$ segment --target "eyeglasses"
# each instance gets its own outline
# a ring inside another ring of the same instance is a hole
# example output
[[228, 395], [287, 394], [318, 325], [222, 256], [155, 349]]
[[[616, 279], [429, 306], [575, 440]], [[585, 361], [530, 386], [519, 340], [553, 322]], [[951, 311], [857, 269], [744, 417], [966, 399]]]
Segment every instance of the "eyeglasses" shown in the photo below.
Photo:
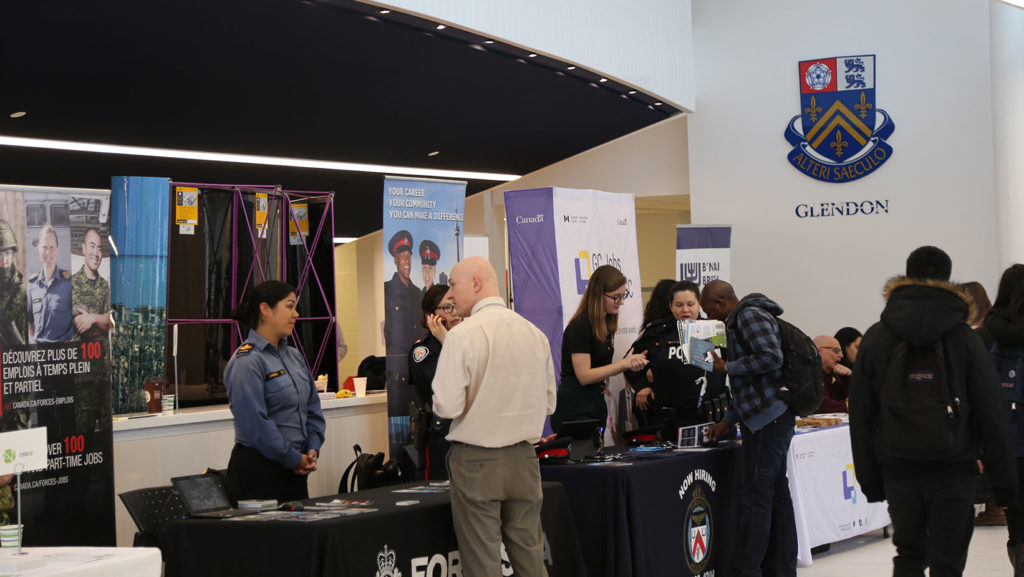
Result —
[[16, 250], [15, 248], [6, 248], [8, 249], [4, 249], [0, 250], [0, 255], [4, 256], [9, 257], [13, 256], [15, 254]]
[[452, 304], [448, 303], [440, 306], [436, 308], [439, 309], [445, 313], [450, 314], [454, 313], [456, 307]]
[[842, 354], [842, 349], [839, 347], [818, 347], [819, 350], [829, 350], [835, 353], [836, 354]]
[[614, 304], [620, 304], [624, 301], [627, 296], [625, 293], [620, 295], [612, 295], [605, 292], [604, 296], [610, 299]]

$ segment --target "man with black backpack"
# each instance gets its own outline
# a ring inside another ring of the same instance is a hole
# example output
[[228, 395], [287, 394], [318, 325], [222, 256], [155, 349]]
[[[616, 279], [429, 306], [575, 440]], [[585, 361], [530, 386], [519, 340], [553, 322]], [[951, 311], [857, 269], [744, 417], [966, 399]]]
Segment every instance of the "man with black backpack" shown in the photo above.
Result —
[[[741, 425], [742, 439], [741, 470], [735, 554], [729, 575], [788, 577], [796, 577], [797, 542], [794, 511], [787, 478], [787, 456], [795, 425], [795, 413], [776, 391], [783, 374], [782, 329], [775, 317], [782, 313], [782, 308], [768, 297], [754, 293], [739, 301], [730, 283], [717, 280], [708, 283], [701, 295], [701, 306], [709, 318], [726, 322], [728, 362], [716, 357], [713, 370], [728, 372], [733, 401], [723, 420], [710, 428], [708, 437], [714, 440], [732, 431], [737, 423]], [[818, 364], [817, 387], [821, 385], [820, 362], [812, 342], [813, 362]]]
[[850, 430], [855, 469], [862, 491], [870, 503], [888, 500], [896, 552], [893, 576], [923, 576], [927, 566], [931, 577], [962, 575], [973, 530], [974, 475], [980, 458], [997, 504], [1008, 505], [1015, 501], [1016, 470], [1009, 446], [998, 378], [981, 338], [966, 324], [973, 301], [967, 293], [950, 282], [951, 259], [937, 247], [925, 246], [914, 250], [907, 259], [906, 276], [892, 278], [885, 287], [887, 303], [879, 321], [865, 333], [856, 361], [850, 388]]

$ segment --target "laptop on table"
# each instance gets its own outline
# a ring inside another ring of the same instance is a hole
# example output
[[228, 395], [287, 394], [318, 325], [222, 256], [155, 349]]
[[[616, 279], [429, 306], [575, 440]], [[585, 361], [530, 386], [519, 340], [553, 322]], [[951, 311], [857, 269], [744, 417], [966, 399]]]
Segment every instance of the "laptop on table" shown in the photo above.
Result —
[[214, 476], [206, 474], [197, 474], [170, 479], [173, 485], [178, 492], [191, 518], [215, 518], [219, 519], [257, 514], [259, 510], [232, 508], [230, 502], [224, 489]]

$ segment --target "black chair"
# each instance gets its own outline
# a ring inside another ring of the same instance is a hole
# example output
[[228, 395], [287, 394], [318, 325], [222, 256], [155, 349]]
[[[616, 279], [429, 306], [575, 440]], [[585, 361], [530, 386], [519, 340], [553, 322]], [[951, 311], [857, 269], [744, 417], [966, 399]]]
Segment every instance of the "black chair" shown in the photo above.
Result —
[[173, 486], [165, 486], [139, 489], [119, 494], [119, 496], [139, 530], [134, 536], [133, 547], [157, 547], [161, 549], [161, 555], [164, 556], [163, 539], [170, 522], [186, 517], [187, 511], [184, 503]]

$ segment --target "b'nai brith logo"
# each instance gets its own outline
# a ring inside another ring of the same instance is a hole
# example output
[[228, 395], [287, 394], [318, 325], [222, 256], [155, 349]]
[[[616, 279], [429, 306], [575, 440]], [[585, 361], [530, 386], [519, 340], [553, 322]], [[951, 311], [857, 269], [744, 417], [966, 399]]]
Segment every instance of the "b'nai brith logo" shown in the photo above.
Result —
[[688, 474], [679, 490], [679, 498], [685, 502], [689, 499], [684, 519], [685, 558], [689, 571], [695, 575], [700, 575], [709, 564], [713, 540], [713, 515], [708, 495], [715, 491], [716, 483], [711, 474], [703, 469], [698, 469]]
[[808, 60], [799, 62], [800, 102], [801, 113], [793, 117], [785, 133], [785, 137], [793, 147], [787, 158], [795, 168], [810, 177], [826, 182], [847, 182], [861, 178], [873, 172], [892, 156], [892, 148], [885, 140], [894, 132], [894, 125], [888, 114], [875, 105], [875, 55], [859, 55]]

